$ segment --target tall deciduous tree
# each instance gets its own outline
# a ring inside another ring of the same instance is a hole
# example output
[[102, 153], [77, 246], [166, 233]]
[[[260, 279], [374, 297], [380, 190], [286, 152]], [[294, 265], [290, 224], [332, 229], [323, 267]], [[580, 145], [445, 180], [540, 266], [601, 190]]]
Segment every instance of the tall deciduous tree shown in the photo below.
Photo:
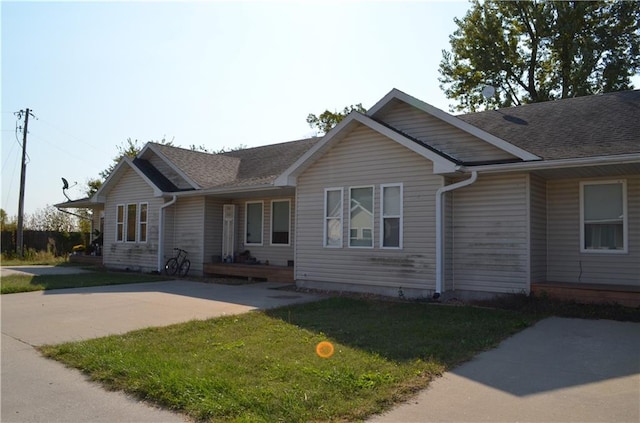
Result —
[[51, 231], [66, 232], [77, 231], [79, 227], [78, 224], [78, 218], [68, 213], [63, 212], [48, 204], [45, 208], [39, 209], [25, 219], [25, 228], [32, 230]]
[[[463, 19], [455, 19], [458, 28], [450, 37], [451, 51], [444, 51], [439, 70], [441, 86], [448, 98], [457, 100], [454, 111], [477, 111], [482, 104], [488, 107], [500, 107], [628, 89], [632, 88], [630, 77], [640, 71], [640, 3], [633, 1], [483, 1], [473, 0], [470, 9]], [[486, 84], [497, 88], [495, 96], [487, 99], [481, 93]]]
[[327, 133], [335, 126], [343, 120], [347, 115], [353, 111], [356, 111], [362, 113], [366, 113], [366, 109], [359, 102], [358, 104], [345, 107], [342, 112], [325, 110], [324, 112], [317, 116], [313, 114], [309, 114], [306, 120], [310, 127], [314, 128], [318, 131], [318, 135], [322, 135]]

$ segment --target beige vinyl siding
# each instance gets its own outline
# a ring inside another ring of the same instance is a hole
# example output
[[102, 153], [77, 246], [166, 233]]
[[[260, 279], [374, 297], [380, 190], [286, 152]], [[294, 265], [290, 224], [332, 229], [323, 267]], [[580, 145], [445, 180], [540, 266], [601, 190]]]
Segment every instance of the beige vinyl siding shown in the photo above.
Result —
[[514, 156], [492, 145], [433, 116], [419, 110], [403, 102], [395, 100], [393, 104], [387, 107], [377, 117], [386, 123], [403, 132], [426, 143], [437, 150], [441, 151], [461, 161], [486, 161], [508, 159], [513, 159]]
[[[286, 266], [290, 260], [294, 260], [295, 218], [295, 197], [271, 197], [259, 198], [237, 199], [232, 202], [237, 208], [237, 220], [236, 251], [240, 253], [246, 250], [250, 251], [251, 256], [263, 263], [267, 261], [272, 265]], [[289, 235], [290, 245], [271, 245], [271, 202], [274, 200], [290, 200], [290, 231]], [[263, 203], [263, 220], [262, 245], [245, 245], [245, 218], [246, 201], [254, 202], [259, 201]]]
[[217, 260], [221, 260], [222, 248], [223, 209], [223, 204], [230, 204], [232, 201], [211, 197], [206, 197], [205, 202], [204, 231], [204, 254], [203, 259], [204, 263], [209, 263], [214, 261], [214, 256]]
[[[435, 192], [442, 184], [442, 177], [433, 175], [431, 162], [368, 128], [359, 126], [337, 145], [328, 151], [298, 178], [297, 193], [296, 278], [299, 283], [310, 286], [315, 282], [349, 285], [358, 290], [367, 290], [363, 287], [397, 287], [433, 290], [435, 286]], [[349, 187], [374, 185], [374, 248], [348, 248], [349, 206]], [[380, 249], [380, 184], [403, 183], [403, 249]], [[343, 187], [343, 248], [324, 248], [323, 243], [324, 213], [324, 189]]]
[[202, 274], [204, 253], [205, 221], [205, 197], [183, 197], [178, 199], [176, 203], [170, 207], [167, 213], [168, 217], [165, 223], [166, 236], [165, 241], [165, 260], [175, 255], [173, 248], [180, 248], [188, 251], [188, 258], [191, 263], [189, 274], [194, 275], [198, 275]]
[[[135, 271], [152, 271], [157, 269], [158, 225], [159, 207], [163, 200], [154, 196], [153, 190], [133, 169], [127, 168], [119, 181], [109, 192], [105, 205], [105, 211], [103, 246], [103, 264], [107, 267], [121, 269], [129, 269]], [[118, 204], [138, 204], [148, 202], [147, 233], [147, 242], [116, 242], [116, 208]]]
[[162, 159], [154, 154], [148, 161], [163, 175], [168, 179], [177, 187], [181, 189], [189, 189], [193, 187], [170, 166]]
[[529, 252], [528, 175], [488, 176], [480, 175], [477, 182], [467, 187], [453, 191], [453, 282], [455, 290], [462, 290], [507, 293], [529, 292]]
[[[547, 186], [548, 208], [548, 276], [548, 281], [555, 282], [634, 285], [640, 287], [640, 175], [628, 175], [594, 179], [573, 179], [548, 181]], [[581, 181], [620, 180], [627, 180], [627, 220], [628, 253], [604, 253], [598, 252], [580, 253], [580, 213], [579, 194]]]
[[530, 225], [531, 231], [531, 278], [530, 282], [546, 282], [547, 258], [547, 228], [546, 181], [541, 177], [531, 174], [529, 177], [531, 221]]

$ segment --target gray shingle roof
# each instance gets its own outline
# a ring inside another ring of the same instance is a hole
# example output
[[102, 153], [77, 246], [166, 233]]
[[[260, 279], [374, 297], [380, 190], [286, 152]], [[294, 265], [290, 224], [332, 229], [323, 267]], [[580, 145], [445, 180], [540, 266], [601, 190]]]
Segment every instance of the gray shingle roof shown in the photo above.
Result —
[[164, 192], [174, 192], [180, 190], [169, 179], [155, 168], [152, 164], [145, 160], [136, 157], [133, 161], [134, 165], [150, 179], [158, 188]]
[[159, 151], [170, 161], [203, 189], [218, 187], [239, 187], [272, 183], [276, 178], [321, 138], [306, 139], [240, 150], [219, 154], [212, 154], [159, 144], [153, 146]]
[[460, 119], [525, 150], [537, 155], [546, 160], [555, 159], [580, 158], [635, 153], [640, 153], [640, 90], [634, 90], [530, 104], [491, 111], [455, 116]]
[[241, 162], [237, 159], [217, 154], [213, 154], [160, 144], [154, 144], [155, 148], [160, 151], [163, 155], [192, 180], [202, 188], [206, 188], [231, 182], [235, 180], [240, 163]]

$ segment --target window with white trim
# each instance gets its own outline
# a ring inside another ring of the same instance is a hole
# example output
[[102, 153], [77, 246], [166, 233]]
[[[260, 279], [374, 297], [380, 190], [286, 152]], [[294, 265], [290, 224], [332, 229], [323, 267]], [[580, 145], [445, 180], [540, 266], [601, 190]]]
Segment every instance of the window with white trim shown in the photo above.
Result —
[[147, 242], [148, 226], [148, 203], [129, 203], [127, 204], [120, 204], [116, 206], [116, 242]]
[[325, 190], [324, 225], [324, 247], [342, 247], [342, 219], [343, 209], [342, 205], [343, 193], [343, 188], [329, 188]]
[[148, 203], [140, 203], [139, 209], [138, 228], [138, 238], [139, 242], [147, 242], [147, 238], [148, 216]]
[[381, 248], [402, 248], [403, 228], [403, 188], [402, 184], [386, 184], [381, 186], [381, 198], [380, 241]]
[[116, 218], [116, 242], [124, 242], [124, 224], [125, 220], [124, 205], [120, 204], [121, 205], [117, 205]]
[[136, 242], [136, 232], [137, 204], [127, 204], [126, 229], [126, 242]]
[[627, 252], [627, 245], [626, 180], [621, 180], [609, 181], [580, 182], [580, 191], [581, 245], [581, 252], [602, 252], [623, 253]]
[[263, 201], [258, 201], [256, 202], [247, 202], [245, 210], [245, 232], [246, 236], [245, 241], [245, 245], [262, 245], [263, 223]]
[[350, 200], [349, 231], [350, 235], [349, 242], [349, 247], [362, 248], [373, 248], [373, 242], [374, 210], [373, 211], [374, 199], [374, 187], [350, 187]]
[[271, 203], [271, 244], [274, 245], [284, 245], [282, 246], [290, 245], [290, 200], [273, 200]]

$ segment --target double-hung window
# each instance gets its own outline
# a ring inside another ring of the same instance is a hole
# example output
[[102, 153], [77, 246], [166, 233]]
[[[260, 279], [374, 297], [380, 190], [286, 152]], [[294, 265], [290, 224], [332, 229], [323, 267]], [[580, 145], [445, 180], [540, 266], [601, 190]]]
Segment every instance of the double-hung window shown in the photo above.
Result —
[[148, 203], [142, 203], [139, 205], [138, 234], [138, 238], [139, 242], [147, 242], [147, 236], [148, 214]]
[[325, 189], [324, 225], [324, 247], [342, 247], [342, 204], [343, 192], [342, 188]]
[[373, 244], [374, 210], [373, 208], [374, 200], [374, 191], [373, 187], [351, 187], [350, 192], [349, 239], [349, 247], [372, 248]]
[[402, 184], [389, 184], [385, 185], [381, 185], [381, 216], [380, 229], [381, 237], [380, 242], [381, 248], [402, 248], [403, 221], [402, 216], [403, 187]]
[[126, 229], [126, 242], [136, 242], [136, 228], [137, 208], [137, 204], [127, 204]]
[[117, 205], [116, 216], [116, 242], [124, 242], [124, 230], [125, 214], [124, 210], [125, 206], [123, 204]]
[[274, 245], [284, 245], [282, 246], [290, 245], [290, 200], [275, 200], [271, 202], [271, 244]]
[[245, 241], [245, 245], [262, 245], [263, 241], [262, 239], [263, 231], [263, 201], [246, 202], [245, 219], [245, 232], [246, 236]]
[[130, 203], [128, 204], [120, 204], [116, 206], [116, 242], [147, 242], [148, 224], [148, 203]]
[[626, 181], [622, 180], [610, 181], [580, 182], [581, 252], [627, 252], [627, 246]]

